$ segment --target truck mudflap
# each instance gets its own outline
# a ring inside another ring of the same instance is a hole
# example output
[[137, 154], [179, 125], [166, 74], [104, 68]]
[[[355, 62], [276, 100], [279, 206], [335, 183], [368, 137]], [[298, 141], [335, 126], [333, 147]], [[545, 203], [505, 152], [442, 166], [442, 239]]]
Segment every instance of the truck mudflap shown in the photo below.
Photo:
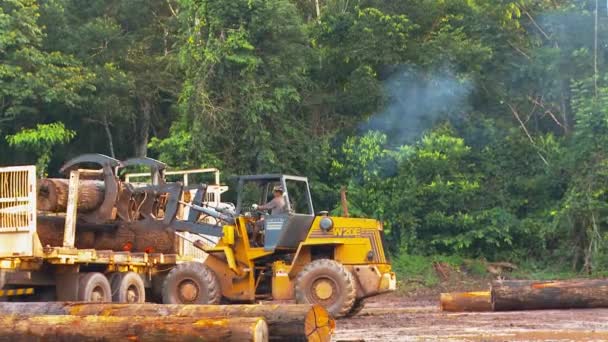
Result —
[[357, 298], [364, 298], [396, 290], [396, 278], [395, 273], [390, 271], [390, 265], [371, 265], [353, 265], [349, 267], [351, 272], [356, 279], [357, 283]]

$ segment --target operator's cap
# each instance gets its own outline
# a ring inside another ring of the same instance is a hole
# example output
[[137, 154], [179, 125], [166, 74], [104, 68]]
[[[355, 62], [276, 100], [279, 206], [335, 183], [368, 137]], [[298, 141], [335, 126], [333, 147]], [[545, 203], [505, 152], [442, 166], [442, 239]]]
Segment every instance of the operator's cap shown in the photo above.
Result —
[[278, 192], [276, 191], [283, 193], [284, 193], [284, 190], [282, 186], [278, 185], [273, 187], [273, 192]]

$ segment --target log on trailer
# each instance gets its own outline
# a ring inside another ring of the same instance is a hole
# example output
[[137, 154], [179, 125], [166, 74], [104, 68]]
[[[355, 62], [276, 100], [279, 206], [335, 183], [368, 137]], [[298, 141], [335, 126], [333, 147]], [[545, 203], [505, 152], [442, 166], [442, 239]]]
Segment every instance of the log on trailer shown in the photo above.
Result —
[[[60, 178], [48, 178], [39, 180], [38, 184], [37, 203], [38, 210], [52, 212], [66, 212], [68, 200], [69, 184], [69, 180]], [[99, 208], [104, 199], [105, 192], [105, 182], [98, 180], [85, 180], [79, 180], [78, 193], [78, 200], [77, 207], [79, 212], [89, 212]]]
[[0, 320], [0, 334], [3, 340], [12, 341], [139, 341], [235, 341], [268, 341], [268, 332], [266, 323], [263, 318], [247, 317], [221, 318], [165, 317], [145, 317], [139, 316], [127, 317], [105, 316], [79, 316], [57, 315], [38, 316], [20, 315], [1, 315]]
[[536, 281], [520, 280], [496, 281], [492, 283], [491, 292], [491, 297], [493, 311], [526, 310], [559, 309], [584, 308], [604, 308], [608, 307], [608, 280], [600, 279], [602, 280], [579, 280], [557, 281]]
[[492, 311], [491, 296], [489, 291], [485, 291], [481, 292], [472, 292], [450, 293], [440, 293], [440, 307], [442, 311], [457, 312], [483, 312]]
[[[178, 250], [179, 242], [174, 232], [168, 229], [159, 227], [148, 227], [128, 222], [117, 222], [113, 224], [97, 225], [77, 223], [77, 231], [75, 244], [75, 248], [86, 249], [109, 250], [117, 251], [148, 252], [171, 254], [175, 254]], [[57, 247], [62, 246], [65, 223], [65, 217], [49, 216], [38, 216], [37, 233], [43, 246]]]
[[323, 307], [319, 305], [297, 304], [299, 305], [290, 304], [280, 305], [276, 304], [260, 305], [173, 305], [151, 304], [114, 304], [57, 302], [45, 303], [0, 303], [0, 315], [26, 314], [31, 315], [93, 315], [117, 317], [143, 316], [162, 317], [194, 317], [198, 318], [211, 317], [263, 317], [268, 324], [270, 339], [286, 340], [291, 341], [299, 340], [320, 341], [329, 341], [335, 328], [335, 321]]

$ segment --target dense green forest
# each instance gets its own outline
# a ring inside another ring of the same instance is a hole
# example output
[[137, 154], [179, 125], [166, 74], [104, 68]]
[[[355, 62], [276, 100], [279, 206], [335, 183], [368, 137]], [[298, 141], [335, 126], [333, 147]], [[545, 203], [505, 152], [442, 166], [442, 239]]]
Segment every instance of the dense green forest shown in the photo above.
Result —
[[122, 158], [147, 155], [161, 160], [176, 168], [217, 166], [227, 175], [275, 171], [305, 175], [311, 178], [316, 209], [338, 209], [340, 187], [347, 186], [351, 214], [383, 219], [394, 255], [446, 255], [530, 263], [587, 273], [608, 271], [608, 12], [605, 1], [591, 0], [33, 0], [0, 0], [0, 128], [3, 165], [33, 163], [52, 175], [64, 161], [80, 153], [95, 152]]

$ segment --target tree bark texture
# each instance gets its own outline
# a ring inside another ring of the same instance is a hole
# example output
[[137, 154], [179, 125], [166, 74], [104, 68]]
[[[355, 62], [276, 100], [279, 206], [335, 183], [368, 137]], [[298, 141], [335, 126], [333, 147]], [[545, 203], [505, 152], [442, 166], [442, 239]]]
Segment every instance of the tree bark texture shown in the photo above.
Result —
[[599, 279], [597, 280], [540, 281], [515, 280], [509, 281], [496, 281], [492, 283], [491, 292], [491, 297], [493, 311], [524, 310], [559, 309], [588, 308], [597, 308], [608, 307], [608, 280]]
[[[171, 230], [164, 228], [148, 226], [136, 223], [124, 222], [117, 222], [116, 228], [96, 228], [92, 225], [77, 224], [75, 247], [82, 249], [89, 249], [123, 251], [174, 254], [178, 252], [178, 243], [176, 235]], [[38, 216], [37, 233], [42, 245], [54, 247], [62, 246], [63, 242], [64, 224], [64, 219], [59, 217], [52, 217]]]
[[161, 320], [168, 318], [180, 317], [201, 319], [211, 317], [262, 317], [268, 324], [270, 338], [288, 341], [304, 340], [317, 341], [329, 341], [335, 328], [335, 322], [324, 308], [318, 305], [269, 304], [257, 305], [176, 305], [150, 304], [115, 304], [55, 302], [47, 303], [10, 303], [0, 303], [0, 315], [12, 315], [16, 314], [35, 315], [67, 315], [117, 317], [130, 317], [134, 316], [157, 317]]
[[[38, 185], [37, 204], [38, 210], [50, 212], [66, 212], [68, 199], [69, 183], [69, 179], [53, 178], [40, 179]], [[77, 207], [79, 212], [90, 212], [98, 208], [102, 203], [104, 199], [104, 193], [105, 185], [103, 181], [91, 180], [80, 180], [79, 184], [78, 201]]]
[[442, 311], [455, 312], [483, 312], [492, 311], [491, 298], [489, 290], [484, 292], [474, 292], [452, 293], [441, 293], [440, 298], [440, 306]]
[[263, 318], [247, 317], [219, 318], [166, 317], [147, 317], [137, 316], [127, 317], [105, 316], [79, 316], [57, 315], [38, 316], [20, 315], [2, 315], [0, 319], [0, 340], [15, 341], [141, 341], [268, 341], [268, 332], [266, 323]]

